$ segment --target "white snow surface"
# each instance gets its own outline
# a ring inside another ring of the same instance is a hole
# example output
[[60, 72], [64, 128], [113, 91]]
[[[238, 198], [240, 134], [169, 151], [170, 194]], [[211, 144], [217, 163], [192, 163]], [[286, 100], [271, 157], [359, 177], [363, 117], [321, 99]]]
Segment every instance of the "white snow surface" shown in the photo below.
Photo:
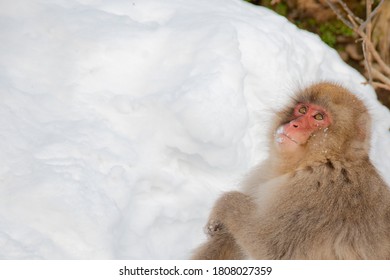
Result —
[[274, 111], [284, 105], [296, 89], [317, 81], [329, 80], [341, 83], [363, 99], [373, 115], [372, 159], [386, 181], [390, 183], [390, 111], [379, 104], [371, 87], [362, 85], [363, 78], [340, 59], [336, 52], [325, 45], [316, 35], [300, 30], [272, 11], [236, 0], [2, 0], [0, 8], [0, 259], [188, 259], [192, 250], [205, 239], [203, 228], [212, 204], [222, 192], [238, 188], [240, 179], [248, 170], [267, 156], [267, 130]]

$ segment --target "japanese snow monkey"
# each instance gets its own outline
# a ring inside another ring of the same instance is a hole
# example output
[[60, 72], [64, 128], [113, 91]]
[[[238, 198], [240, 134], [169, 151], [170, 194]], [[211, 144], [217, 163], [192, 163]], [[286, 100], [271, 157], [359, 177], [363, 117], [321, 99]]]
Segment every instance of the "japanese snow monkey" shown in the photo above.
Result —
[[369, 159], [370, 118], [364, 103], [344, 88], [330, 83], [318, 83], [298, 93], [291, 104], [278, 114], [270, 134], [270, 158], [254, 169], [244, 181], [241, 192], [236, 191], [225, 193], [216, 203], [211, 212], [207, 226], [208, 240], [194, 252], [191, 259], [390, 259], [390, 191]]

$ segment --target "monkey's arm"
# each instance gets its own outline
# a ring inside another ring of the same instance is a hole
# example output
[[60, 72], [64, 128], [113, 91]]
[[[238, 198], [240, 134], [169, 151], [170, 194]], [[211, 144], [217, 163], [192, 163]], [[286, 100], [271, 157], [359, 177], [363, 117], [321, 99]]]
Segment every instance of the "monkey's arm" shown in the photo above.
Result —
[[219, 233], [218, 232], [223, 229], [233, 233], [238, 229], [246, 225], [249, 217], [256, 208], [255, 204], [249, 196], [240, 192], [236, 191], [226, 193], [219, 198], [215, 204], [209, 217], [209, 221], [207, 227], [208, 233], [212, 236]]
[[235, 260], [244, 259], [245, 257], [241, 249], [236, 242], [234, 238], [229, 232], [225, 231], [221, 231], [216, 235], [210, 236], [208, 240], [198, 248], [195, 250], [191, 258], [191, 259], [196, 260]]
[[[247, 257], [242, 248], [238, 245], [234, 236], [229, 231], [223, 222], [225, 218], [222, 214], [226, 212], [224, 208], [229, 207], [230, 203], [234, 204], [234, 199], [237, 198], [237, 203], [241, 203], [241, 198], [226, 194], [217, 201], [210, 215], [208, 224], [206, 226], [205, 230], [209, 237], [207, 241], [194, 251], [191, 259], [206, 260], [223, 260], [244, 259]], [[228, 203], [220, 202], [226, 198], [233, 199]], [[237, 192], [240, 196], [242, 194]]]
[[258, 253], [253, 251], [252, 244], [257, 244], [259, 243], [257, 231], [259, 225], [258, 225], [254, 214], [256, 213], [256, 204], [249, 196], [235, 190], [234, 192], [228, 192], [218, 199], [211, 213], [207, 227], [207, 231], [212, 238], [218, 237], [222, 232], [229, 232], [236, 242], [247, 252], [252, 252], [252, 258]]

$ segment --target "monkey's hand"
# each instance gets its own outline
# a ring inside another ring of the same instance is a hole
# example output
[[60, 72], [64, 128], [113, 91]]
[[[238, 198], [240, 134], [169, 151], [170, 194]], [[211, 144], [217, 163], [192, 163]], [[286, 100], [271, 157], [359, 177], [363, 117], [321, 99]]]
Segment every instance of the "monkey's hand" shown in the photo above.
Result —
[[216, 203], [209, 217], [209, 220], [206, 226], [206, 231], [209, 236], [213, 236], [217, 234], [223, 233], [227, 231], [231, 231], [234, 225], [238, 219], [244, 221], [246, 217], [253, 208], [253, 203], [250, 198], [250, 197], [240, 192], [235, 191], [226, 193], [219, 198]]
[[210, 236], [210, 237], [214, 236], [218, 234], [220, 234], [226, 231], [226, 229], [222, 223], [220, 221], [216, 220], [209, 220], [205, 228], [205, 230], [206, 234]]

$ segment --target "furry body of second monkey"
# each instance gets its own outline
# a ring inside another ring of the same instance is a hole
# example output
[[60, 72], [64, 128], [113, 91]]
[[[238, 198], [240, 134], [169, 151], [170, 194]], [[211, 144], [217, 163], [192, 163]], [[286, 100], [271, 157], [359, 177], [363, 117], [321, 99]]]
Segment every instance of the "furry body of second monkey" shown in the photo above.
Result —
[[[319, 83], [298, 94], [297, 103], [318, 105], [328, 111], [331, 119], [330, 125], [323, 129], [317, 129], [304, 145], [296, 145], [294, 152], [284, 151], [280, 152], [277, 147], [271, 145], [271, 158], [261, 166], [252, 171], [243, 185], [243, 192], [230, 192], [220, 198], [213, 209], [207, 227], [210, 236], [208, 241], [195, 251], [192, 259], [241, 259], [245, 258], [264, 259], [390, 259], [390, 191], [370, 161], [368, 156], [370, 123], [367, 111], [363, 103], [345, 89], [329, 83]], [[273, 135], [279, 125], [292, 120], [292, 106], [279, 114], [280, 120], [276, 120]]]

